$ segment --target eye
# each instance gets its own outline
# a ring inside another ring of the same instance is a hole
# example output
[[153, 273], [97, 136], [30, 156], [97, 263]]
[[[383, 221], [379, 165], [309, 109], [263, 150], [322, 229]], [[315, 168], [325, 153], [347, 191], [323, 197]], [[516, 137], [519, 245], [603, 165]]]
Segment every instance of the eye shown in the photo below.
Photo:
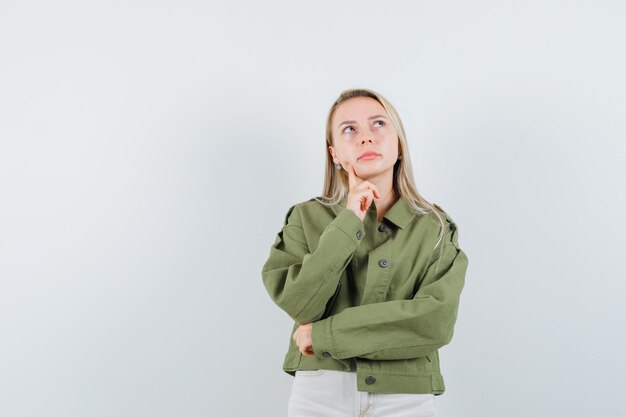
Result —
[[343, 133], [345, 133], [347, 128], [352, 128], [352, 126], [345, 126], [347, 127], [343, 129]]
[[385, 123], [385, 122], [381, 120], [377, 120], [373, 123], [381, 123], [381, 126], [386, 124]]

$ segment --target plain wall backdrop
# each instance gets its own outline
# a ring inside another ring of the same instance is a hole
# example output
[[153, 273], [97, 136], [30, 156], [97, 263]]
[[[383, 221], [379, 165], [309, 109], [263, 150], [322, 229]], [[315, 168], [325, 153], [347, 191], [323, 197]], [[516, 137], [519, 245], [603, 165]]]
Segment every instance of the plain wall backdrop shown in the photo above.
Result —
[[0, 1], [0, 417], [285, 416], [292, 378], [281, 370], [293, 322], [268, 298], [260, 272], [289, 206], [321, 194], [325, 154], [324, 123], [328, 108], [344, 88], [365, 87], [379, 91], [397, 107], [405, 126], [419, 192], [448, 211], [459, 226], [459, 243], [470, 258], [453, 341], [439, 351], [447, 391], [435, 400], [441, 417], [624, 416], [625, 338], [623, 330], [625, 278], [626, 100], [626, 5], [617, 1], [458, 1], [346, 2], [65, 1]]

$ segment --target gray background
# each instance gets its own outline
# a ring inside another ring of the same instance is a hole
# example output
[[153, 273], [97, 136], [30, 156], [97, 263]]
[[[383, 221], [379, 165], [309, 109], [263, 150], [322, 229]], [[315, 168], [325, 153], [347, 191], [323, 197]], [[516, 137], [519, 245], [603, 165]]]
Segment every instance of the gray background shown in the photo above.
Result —
[[453, 342], [440, 351], [447, 391], [435, 400], [441, 416], [625, 416], [621, 397], [625, 372], [623, 318], [626, 127], [625, 39], [626, 7], [619, 1], [494, 1], [339, 2], [82, 2], [0, 1], [0, 416], [284, 416], [292, 378], [280, 370], [293, 322], [268, 298], [259, 273], [289, 206], [322, 192], [325, 116], [332, 102], [345, 87], [370, 87], [382, 93], [397, 107], [406, 127], [418, 188], [426, 198], [443, 206], [459, 224], [460, 242], [470, 261]]

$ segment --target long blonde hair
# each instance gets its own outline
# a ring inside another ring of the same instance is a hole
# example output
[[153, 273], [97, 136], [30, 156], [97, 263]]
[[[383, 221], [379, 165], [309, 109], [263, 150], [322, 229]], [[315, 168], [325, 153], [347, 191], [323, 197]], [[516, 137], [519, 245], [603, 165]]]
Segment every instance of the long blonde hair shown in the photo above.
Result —
[[326, 144], [325, 148], [326, 160], [325, 178], [322, 196], [316, 200], [325, 205], [335, 205], [349, 192], [348, 176], [344, 170], [338, 171], [335, 166], [328, 146], [333, 145], [332, 127], [331, 123], [333, 115], [337, 107], [345, 101], [355, 97], [369, 97], [378, 101], [386, 111], [392, 122], [398, 135], [399, 143], [399, 153], [403, 157], [395, 162], [393, 173], [393, 185], [394, 191], [399, 197], [404, 199], [411, 210], [417, 214], [422, 215], [433, 213], [437, 218], [440, 224], [440, 232], [435, 247], [442, 241], [445, 224], [445, 214], [418, 193], [414, 180], [405, 133], [400, 117], [391, 103], [379, 93], [370, 89], [360, 88], [344, 90], [330, 108], [326, 123]]

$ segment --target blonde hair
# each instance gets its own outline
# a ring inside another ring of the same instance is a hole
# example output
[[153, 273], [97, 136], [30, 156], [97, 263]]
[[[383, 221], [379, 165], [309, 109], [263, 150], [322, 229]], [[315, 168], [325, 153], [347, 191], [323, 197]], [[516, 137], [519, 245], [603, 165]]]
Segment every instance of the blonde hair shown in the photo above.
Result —
[[337, 107], [342, 103], [352, 98], [359, 97], [370, 97], [379, 102], [386, 111], [392, 122], [398, 135], [399, 143], [399, 153], [403, 157], [397, 160], [393, 170], [393, 188], [395, 193], [406, 202], [410, 210], [420, 215], [432, 213], [436, 216], [441, 226], [439, 235], [435, 247], [440, 243], [443, 237], [445, 222], [445, 214], [418, 193], [414, 180], [405, 133], [400, 117], [391, 103], [379, 93], [370, 89], [360, 88], [344, 90], [330, 108], [326, 123], [326, 162], [325, 179], [321, 198], [314, 198], [323, 205], [335, 205], [349, 192], [348, 176], [345, 170], [337, 171], [328, 146], [333, 145], [332, 126], [332, 118]]

